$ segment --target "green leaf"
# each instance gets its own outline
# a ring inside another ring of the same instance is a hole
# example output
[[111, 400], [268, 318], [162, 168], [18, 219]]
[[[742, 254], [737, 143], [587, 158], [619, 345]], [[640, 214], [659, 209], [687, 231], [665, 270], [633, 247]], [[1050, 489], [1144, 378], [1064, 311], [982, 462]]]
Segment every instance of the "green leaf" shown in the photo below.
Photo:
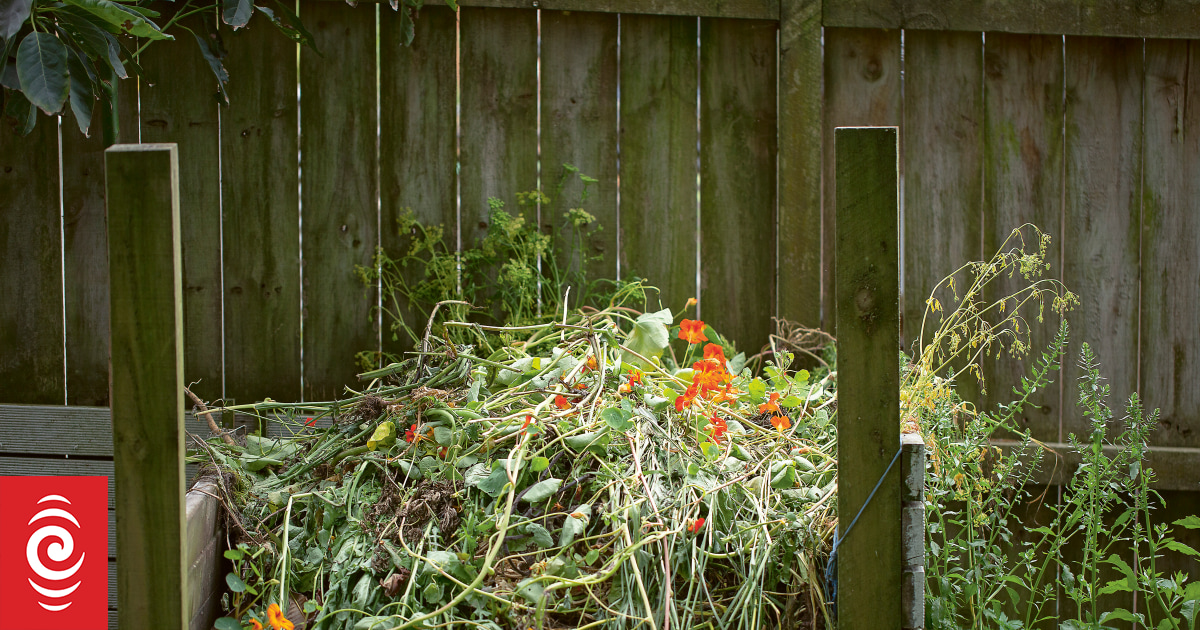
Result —
[[577, 507], [568, 516], [565, 520], [561, 531], [559, 544], [564, 547], [572, 544], [576, 536], [582, 534], [585, 530], [591, 514], [591, 508], [590, 504], [585, 504]]
[[756, 378], [750, 382], [747, 388], [751, 400], [755, 402], [761, 401], [765, 398], [766, 390], [766, 384], [761, 378]]
[[29, 19], [33, 0], [11, 0], [0, 4], [0, 41], [8, 40], [14, 37], [20, 30], [25, 21]]
[[529, 523], [526, 527], [526, 531], [531, 535], [534, 542], [541, 548], [547, 548], [553, 546], [553, 539], [549, 531], [542, 525], [535, 523]]
[[794, 395], [790, 395], [780, 400], [779, 399], [779, 404], [785, 407], [789, 408], [793, 408], [798, 407], [804, 403], [802, 399]]
[[440, 426], [438, 427], [434, 427], [434, 440], [439, 444], [443, 446], [451, 446], [454, 442], [454, 436], [452, 430], [448, 427]]
[[1136, 578], [1133, 570], [1125, 560], [1114, 554], [1108, 557], [1104, 562], [1113, 566], [1118, 569], [1127, 580], [1135, 580]]
[[534, 457], [531, 462], [531, 470], [534, 472], [540, 472], [548, 468], [549, 464], [549, 459], [545, 457], [539, 457]]
[[245, 26], [249, 20], [253, 12], [254, 7], [251, 0], [224, 0], [223, 5], [222, 20], [236, 30]]
[[223, 555], [226, 559], [235, 560], [240, 560], [244, 556], [243, 552], [239, 549], [232, 549], [224, 551]]
[[557, 492], [562, 483], [561, 479], [552, 478], [537, 483], [529, 487], [522, 496], [522, 500], [531, 503], [536, 503], [545, 500]]
[[7, 93], [7, 102], [5, 108], [5, 115], [14, 118], [17, 122], [18, 133], [23, 136], [27, 135], [34, 129], [36, 122], [37, 108], [32, 105], [22, 92], [10, 89]]
[[464, 474], [464, 485], [467, 487], [476, 487], [490, 476], [491, 472], [488, 465], [484, 463], [478, 463], [471, 466]]
[[795, 469], [791, 462], [773, 464], [771, 472], [772, 476], [770, 484], [772, 488], [779, 489], [792, 488], [795, 484]]
[[599, 558], [599, 550], [595, 549], [591, 549], [584, 557], [584, 564], [591, 565], [595, 563]]
[[1200, 582], [1194, 582], [1186, 585], [1184, 591], [1184, 600], [1200, 600]]
[[242, 626], [236, 619], [229, 617], [221, 617], [214, 622], [214, 627], [218, 630], [242, 630]]
[[[626, 348], [648, 359], [652, 359], [661, 355], [669, 342], [668, 326], [672, 323], [673, 317], [669, 308], [653, 313], [645, 313], [638, 317], [624, 344]], [[650, 366], [630, 352], [623, 352], [622, 361], [635, 365], [643, 369], [650, 369]]]
[[62, 5], [54, 10], [59, 27], [91, 58], [99, 59], [105, 62], [119, 78], [127, 78], [128, 74], [120, 58], [120, 46], [115, 37], [104, 29], [102, 24], [96, 23], [99, 19], [93, 14], [76, 6]]
[[1177, 520], [1173, 522], [1174, 525], [1181, 526], [1190, 529], [1200, 529], [1200, 516], [1194, 515], [1190, 515], [1185, 518]]
[[478, 489], [495, 498], [503, 491], [508, 481], [508, 477], [502, 465], [495, 465], [491, 473], [488, 477], [477, 484]]
[[544, 587], [541, 582], [536, 580], [536, 578], [526, 578], [520, 582], [515, 590], [515, 592], [523, 597], [531, 604], [537, 604], [544, 598]]
[[1128, 610], [1122, 608], [1118, 608], [1102, 614], [1099, 623], [1104, 624], [1110, 621], [1118, 620], [1132, 622], [1138, 622], [1139, 620]]
[[630, 421], [633, 414], [622, 409], [610, 407], [602, 411], [600, 415], [609, 427], [619, 432], [624, 432], [633, 427], [634, 423]]
[[229, 78], [227, 70], [223, 66], [224, 51], [221, 46], [219, 38], [215, 32], [202, 35], [193, 31], [194, 36], [205, 60], [218, 82], [218, 87], [225, 103], [228, 104], [228, 99], [226, 88]]
[[568, 447], [577, 452], [581, 453], [586, 449], [601, 455], [605, 454], [605, 448], [612, 438], [607, 432], [587, 432], [581, 434], [570, 436], [564, 439]]
[[173, 36], [163, 33], [160, 28], [137, 12], [121, 4], [107, 0], [63, 0], [66, 4], [76, 6], [90, 12], [103, 20], [109, 27], [111, 32], [125, 33], [138, 37], [143, 37], [153, 40], [173, 40]]
[[17, 56], [17, 68], [23, 92], [30, 101], [51, 116], [60, 112], [67, 98], [69, 89], [69, 78], [67, 64], [67, 49], [54, 35], [42, 32], [35, 32], [27, 35], [18, 47]]
[[388, 446], [395, 443], [396, 439], [396, 431], [395, 424], [391, 421], [386, 421], [379, 424], [367, 442], [367, 446], [369, 450], [374, 451], [381, 445]]
[[238, 593], [244, 592], [246, 590], [247, 586], [240, 576], [235, 573], [231, 572], [226, 575], [226, 581], [231, 591]]
[[1117, 580], [1115, 581], [1111, 581], [1099, 590], [1099, 595], [1105, 595], [1120, 592], [1133, 592], [1133, 589], [1127, 584], [1126, 580]]
[[1189, 546], [1181, 542], [1173, 540], [1169, 540], [1164, 543], [1165, 548], [1196, 557], [1200, 557], [1200, 552]]
[[740, 352], [728, 360], [727, 365], [727, 370], [730, 374], [737, 375], [740, 373], [745, 366], [746, 362], [746, 357], [744, 352]]

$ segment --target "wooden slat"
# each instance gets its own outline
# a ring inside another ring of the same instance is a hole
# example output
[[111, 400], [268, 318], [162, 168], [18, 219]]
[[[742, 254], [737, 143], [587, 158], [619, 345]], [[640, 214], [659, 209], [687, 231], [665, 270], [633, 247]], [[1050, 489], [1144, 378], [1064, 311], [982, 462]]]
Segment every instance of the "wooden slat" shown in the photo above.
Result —
[[31, 457], [0, 456], [0, 476], [109, 476], [109, 493], [108, 506], [110, 510], [115, 509], [115, 491], [113, 462], [109, 460]]
[[[221, 225], [218, 115], [217, 84], [194, 39], [190, 35], [150, 47], [141, 62], [144, 73], [140, 94], [142, 142], [175, 142], [179, 146], [181, 206], [181, 234], [183, 241], [184, 336], [185, 381], [194, 393], [207, 401], [222, 397], [222, 354]], [[170, 12], [170, 5], [159, 8]]]
[[[989, 34], [986, 41], [984, 62], [985, 126], [985, 149], [984, 252], [987, 257], [998, 251], [1013, 229], [1029, 222], [1037, 226], [1053, 238], [1045, 252], [1050, 268], [1043, 277], [1060, 278], [1063, 165], [1063, 54], [1061, 37]], [[1031, 347], [1026, 355], [1011, 358], [1007, 341], [1000, 357], [983, 362], [989, 410], [1012, 401], [1018, 396], [1013, 391], [1028, 374], [1031, 357], [1038, 357], [1058, 331], [1059, 319], [1047, 305], [1043, 324], [1037, 321], [1039, 306], [1035, 303], [1022, 310]], [[1059, 421], [1059, 381], [1032, 395], [1019, 420], [1022, 427], [1030, 429], [1035, 439], [1046, 441], [1061, 440]], [[1020, 275], [998, 278], [984, 295], [988, 304], [1015, 292], [1028, 283]], [[1026, 243], [1026, 247], [1036, 248], [1038, 243]]]
[[1160, 429], [1152, 438], [1154, 443], [1176, 446], [1200, 446], [1200, 387], [1200, 311], [1200, 206], [1196, 181], [1200, 174], [1200, 113], [1188, 104], [1200, 99], [1200, 86], [1188, 79], [1192, 61], [1200, 63], [1200, 48], [1195, 41], [1146, 41], [1145, 133], [1144, 144], [1145, 166], [1142, 224], [1141, 305], [1141, 393], [1147, 409], [1161, 408]]
[[697, 22], [694, 18], [624, 15], [621, 19], [621, 185], [620, 250], [622, 278], [641, 277], [660, 290], [658, 296], [650, 296], [651, 308], [681, 309], [689, 297], [696, 297], [698, 235], [695, 230], [697, 211], [696, 156]]
[[[1200, 530], [1171, 525], [1177, 520], [1200, 514], [1200, 493], [1196, 493], [1194, 484], [1187, 492], [1165, 491], [1159, 493], [1163, 499], [1161, 507], [1152, 513], [1152, 525], [1165, 524], [1170, 525], [1170, 533], [1176, 540], [1194, 549], [1200, 548]], [[1177, 572], [1183, 572], [1187, 579], [1187, 584], [1200, 580], [1200, 558], [1173, 551], [1168, 551], [1155, 561], [1155, 568], [1162, 576], [1173, 575]], [[1154, 618], [1162, 620], [1165, 616], [1160, 609], [1152, 612]], [[1145, 599], [1139, 598], [1138, 606], [1144, 611], [1148, 603]], [[1193, 462], [1191, 470], [1197, 470]]]
[[376, 301], [376, 290], [364, 287], [354, 274], [354, 264], [370, 265], [378, 240], [377, 210], [374, 12], [341, 4], [313, 3], [302, 5], [301, 14], [323, 56], [302, 47], [300, 58], [303, 190], [302, 242], [304, 298], [304, 397], [308, 400], [330, 400], [340, 395], [346, 385], [357, 383], [355, 352], [378, 350], [376, 326], [369, 320]]
[[[905, 195], [904, 206], [904, 348], [916, 352], [926, 305], [936, 283], [967, 262], [981, 259], [981, 215], [983, 158], [982, 45], [980, 33], [941, 33], [918, 31], [906, 33], [905, 45], [904, 144]], [[976, 380], [969, 376], [958, 383], [959, 391], [969, 400], [975, 400]], [[950, 291], [940, 291], [936, 297], [945, 308], [952, 309], [955, 304]], [[939, 324], [936, 313], [925, 325], [926, 336], [932, 333]], [[965, 273], [956, 279], [958, 287], [964, 287]]]
[[118, 553], [121, 559], [119, 612], [122, 627], [144, 627], [164, 623], [180, 626], [187, 622], [183, 590], [186, 568], [183, 558], [184, 492], [182, 265], [180, 248], [179, 183], [177, 152], [174, 144], [115, 145], [106, 151], [105, 159], [111, 299], [112, 415], [118, 526]]
[[705, 321], [749, 354], [756, 353], [766, 343], [775, 309], [776, 95], [777, 78], [776, 55], [777, 22], [706, 19], [701, 19], [700, 102], [701, 233], [700, 252], [701, 290], [699, 310]]
[[[1154, 469], [1156, 478], [1152, 488], [1164, 491], [1200, 492], [1200, 477], [1196, 471], [1200, 469], [1200, 449], [1188, 447], [1152, 446], [1147, 451], [1146, 467]], [[1033, 478], [1034, 483], [1046, 485], [1060, 485], [1070, 480], [1081, 462], [1081, 455], [1068, 443], [1046, 442], [1041, 449], [1035, 445], [1024, 461], [1033, 463], [1035, 456], [1040, 463], [1039, 468]], [[1016, 441], [994, 440], [993, 444], [1001, 448], [1005, 454], [1011, 453], [1017, 445]], [[1118, 447], [1107, 444], [1102, 450], [1110, 458], [1116, 455]]]
[[466, 0], [457, 4], [467, 7], [540, 8], [545, 10], [586, 11], [633, 14], [680, 16], [691, 16], [777, 20], [780, 14], [780, 0], [547, 0]]
[[[617, 54], [617, 15], [610, 13], [590, 13], [543, 10], [541, 31], [542, 49], [541, 92], [542, 96], [541, 151], [542, 186], [552, 201], [541, 208], [541, 228], [555, 235], [556, 245], [572, 256], [563, 272], [582, 275], [587, 281], [615, 278], [617, 265]], [[601, 229], [578, 245], [566, 214], [571, 208], [581, 208], [594, 215]], [[586, 201], [580, 201], [583, 187], [578, 177], [565, 171], [563, 164], [572, 164], [581, 173], [599, 180], [589, 186]], [[574, 286], [571, 297], [572, 304], [586, 297], [583, 286]], [[600, 258], [582, 267], [579, 254]]]
[[58, 122], [39, 113], [36, 126], [30, 135], [22, 137], [6, 122], [0, 126], [0, 199], [4, 200], [5, 211], [0, 213], [0, 245], [3, 249], [5, 261], [0, 270], [0, 349], [0, 401], [12, 403], [59, 404], [64, 402], [63, 294], [58, 181]]
[[461, 243], [468, 248], [485, 237], [489, 218], [487, 199], [492, 196], [504, 200], [512, 213], [516, 214], [515, 192], [533, 190], [537, 183], [537, 140], [536, 11], [464, 7], [460, 10], [461, 72]]
[[1143, 62], [1141, 40], [1070, 37], [1066, 38], [1065, 233], [1061, 244], [1064, 255], [1063, 280], [1067, 287], [1081, 296], [1081, 304], [1066, 317], [1071, 325], [1071, 340], [1062, 374], [1063, 387], [1062, 434], [1084, 436], [1088, 433], [1087, 423], [1078, 409], [1078, 359], [1081, 342], [1087, 341], [1102, 363], [1102, 371], [1113, 391], [1110, 403], [1119, 418], [1129, 395], [1137, 390], [1140, 215], [1141, 211]]
[[[0, 405], [0, 454], [62, 455], [66, 456], [111, 457], [113, 453], [110, 409], [103, 407], [95, 407], [23, 405]], [[198, 419], [189, 412], [185, 416], [185, 430], [197, 436], [207, 437], [211, 434], [206, 420]]]
[[[838, 478], [838, 534], [843, 537], [837, 563], [837, 610], [839, 627], [897, 630], [901, 627], [901, 467], [889, 467], [900, 447], [899, 394], [899, 368], [895, 357], [899, 339], [899, 271], [898, 216], [899, 212], [898, 127], [882, 128], [843, 128], [835, 131], [836, 183], [838, 194], [838, 316], [839, 393], [838, 430], [839, 473]], [[866, 501], [880, 479], [884, 480], [870, 503]], [[862, 510], [854, 529], [848, 531], [850, 520]]]
[[901, 124], [901, 48], [899, 31], [885, 31], [869, 29], [825, 29], [824, 79], [825, 116], [823, 131], [823, 162], [824, 196], [822, 218], [823, 259], [821, 269], [824, 297], [822, 327], [832, 333], [836, 318], [835, 238], [836, 191], [834, 183], [834, 129], [839, 126], [891, 126]]
[[224, 63], [233, 78], [228, 86], [230, 105], [222, 111], [221, 139], [224, 224], [226, 395], [238, 401], [300, 399], [300, 294], [297, 145], [296, 46], [266, 26], [239, 33], [225, 42], [230, 52]]
[[975, 2], [970, 0], [824, 0], [824, 24], [828, 26], [947, 31], [980, 31], [1061, 35], [1090, 35], [1095, 36], [1185, 38], [1200, 36], [1200, 16], [1189, 3], [1175, 0], [1152, 2], [1104, 3], [1057, 0]]
[[778, 242], [777, 316], [816, 328], [821, 322], [821, 220], [822, 46], [819, 2], [815, 0], [782, 0], [781, 5], [779, 66], [779, 87]]
[[80, 134], [73, 120], [64, 120], [62, 135], [64, 276], [66, 301], [67, 403], [73, 405], [107, 405], [109, 396], [108, 367], [109, 302], [107, 254], [104, 207], [103, 139], [98, 118], [94, 118], [89, 139]]
[[[413, 216], [426, 225], [444, 227], [443, 240], [449, 251], [454, 251], [457, 235], [456, 123], [455, 114], [456, 74], [455, 63], [456, 15], [447, 8], [429, 4], [421, 12], [412, 46], [401, 45], [399, 14], [388, 10], [380, 11], [381, 81], [381, 102], [387, 104], [381, 111], [380, 159], [381, 221], [381, 246], [395, 259], [408, 251], [412, 241], [398, 230], [397, 220], [402, 210], [411, 209]], [[425, 323], [406, 303], [383, 305], [388, 309], [400, 314], [413, 330], [422, 331]], [[403, 338], [392, 340], [392, 331], [383, 329], [383, 349], [388, 352], [398, 353], [413, 348], [411, 340]], [[407, 281], [415, 283], [424, 278], [420, 270], [413, 270], [406, 275]]]

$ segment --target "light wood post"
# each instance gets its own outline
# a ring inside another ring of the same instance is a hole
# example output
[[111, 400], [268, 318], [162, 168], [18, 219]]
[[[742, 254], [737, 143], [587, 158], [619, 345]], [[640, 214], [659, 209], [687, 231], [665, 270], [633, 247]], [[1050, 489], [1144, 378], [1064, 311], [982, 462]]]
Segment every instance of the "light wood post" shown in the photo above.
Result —
[[119, 628], [187, 628], [184, 544], [185, 535], [181, 261], [177, 148], [174, 143], [111, 146], [105, 153], [107, 218], [111, 293], [111, 348], [110, 379], [114, 456], [118, 574], [117, 579]]
[[925, 571], [925, 511], [924, 500], [926, 451], [922, 436], [914, 433], [901, 435], [902, 457], [901, 461], [902, 539], [903, 562], [902, 567], [902, 627], [906, 630], [924, 629]]
[[[839, 548], [837, 566], [837, 607], [839, 628], [847, 630], [899, 630], [902, 626], [901, 569], [901, 491], [900, 466], [893, 466], [869, 504], [867, 498], [888, 469], [899, 448], [898, 149], [898, 127], [840, 128], [835, 130], [836, 198], [836, 285], [838, 373], [839, 537], [846, 536]], [[847, 537], [846, 528], [862, 508], [862, 516]]]

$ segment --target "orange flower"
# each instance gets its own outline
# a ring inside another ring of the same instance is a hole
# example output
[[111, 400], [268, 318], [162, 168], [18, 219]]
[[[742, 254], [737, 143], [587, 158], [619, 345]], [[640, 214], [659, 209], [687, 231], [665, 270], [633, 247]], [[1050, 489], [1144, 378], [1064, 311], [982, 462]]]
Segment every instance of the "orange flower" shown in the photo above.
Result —
[[675, 401], [675, 407], [678, 412], [682, 412], [683, 408], [690, 406], [699, 393], [698, 385], [694, 384], [687, 389], [683, 395], [677, 397]]
[[716, 361], [720, 366], [724, 367], [726, 364], [726, 358], [724, 354], [722, 346], [718, 344], [712, 344], [710, 343], [704, 347], [704, 360]]
[[698, 533], [705, 523], [706, 519], [701, 517], [689, 522], [687, 526], [687, 531], [693, 534]]
[[251, 630], [263, 630], [262, 624], [256, 619], [251, 619], [250, 624], [251, 622]]
[[716, 369], [696, 372], [693, 378], [693, 386], [699, 389], [705, 397], [709, 397], [710, 393], [718, 389], [721, 383], [723, 370]]
[[726, 433], [728, 428], [726, 421], [715, 416], [710, 418], [711, 436], [714, 442], [719, 443], [722, 436]]
[[278, 604], [272, 603], [268, 608], [268, 620], [273, 630], [294, 630], [294, 624], [285, 617]]
[[713, 399], [714, 404], [726, 401], [732, 402], [737, 400], [736, 394], [742, 393], [741, 391], [735, 388], [730, 384], [727, 383], [722, 390], [721, 389]]
[[592, 371], [598, 369], [596, 358], [593, 356], [588, 356], [583, 369], [584, 372]]
[[760, 404], [758, 408], [760, 414], [768, 411], [772, 411], [776, 413], [782, 413], [778, 405], [778, 401], [780, 397], [779, 393], [774, 392], [770, 394], [769, 400], [766, 403]]
[[791, 425], [789, 418], [787, 416], [777, 415], [771, 418], [771, 424], [781, 431], [788, 429]]
[[626, 383], [619, 386], [618, 391], [620, 393], [628, 393], [632, 392], [633, 387], [635, 384], [639, 384], [643, 382], [643, 373], [639, 370], [634, 369], [629, 372], [629, 379]]
[[418, 425], [414, 423], [406, 430], [405, 437], [405, 441], [409, 443], [413, 443], [421, 436], [417, 433]]
[[708, 340], [704, 333], [705, 325], [703, 321], [699, 320], [682, 319], [678, 338], [685, 340], [690, 344], [700, 343]]
[[587, 385], [584, 383], [575, 383], [577, 384], [573, 385], [573, 389], [578, 390], [583, 390], [587, 389]]
[[554, 404], [558, 409], [563, 410], [570, 409], [571, 405], [567, 398], [560, 394], [554, 398]]

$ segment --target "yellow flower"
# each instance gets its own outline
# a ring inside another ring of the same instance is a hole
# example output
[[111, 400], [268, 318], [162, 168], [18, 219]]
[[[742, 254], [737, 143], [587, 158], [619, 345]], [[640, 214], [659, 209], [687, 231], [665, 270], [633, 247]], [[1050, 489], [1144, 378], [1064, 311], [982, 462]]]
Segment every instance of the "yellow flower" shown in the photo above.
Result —
[[294, 630], [294, 625], [291, 621], [287, 620], [278, 604], [272, 603], [268, 608], [267, 614], [269, 622], [273, 630]]

